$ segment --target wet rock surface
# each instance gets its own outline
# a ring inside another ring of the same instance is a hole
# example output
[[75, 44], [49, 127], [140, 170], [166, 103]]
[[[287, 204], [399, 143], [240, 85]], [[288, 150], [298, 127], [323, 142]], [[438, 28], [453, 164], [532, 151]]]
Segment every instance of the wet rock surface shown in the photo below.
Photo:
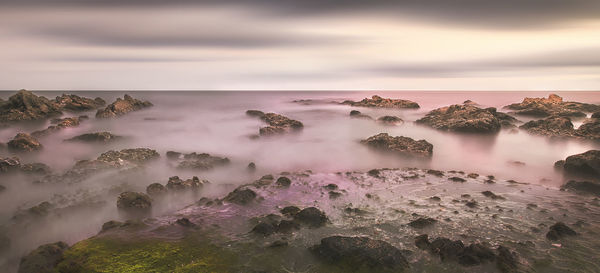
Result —
[[577, 233], [569, 227], [563, 223], [562, 222], [558, 222], [553, 225], [549, 227], [549, 231], [546, 233], [546, 237], [548, 240], [555, 241], [563, 238], [569, 236], [573, 236], [577, 235]]
[[42, 149], [43, 145], [34, 137], [28, 134], [24, 133], [18, 133], [14, 138], [7, 143], [7, 147], [11, 150], [17, 152], [29, 152], [38, 151]]
[[79, 135], [71, 138], [66, 141], [77, 141], [81, 142], [98, 143], [107, 143], [116, 141], [121, 139], [123, 137], [115, 135], [109, 132], [96, 132], [92, 133], [88, 133]]
[[341, 103], [344, 104], [359, 107], [366, 107], [385, 108], [416, 109], [420, 108], [419, 104], [415, 102], [407, 100], [397, 99], [383, 98], [379, 96], [375, 95], [370, 98], [366, 98], [362, 100], [357, 102], [348, 100]]
[[514, 114], [538, 117], [560, 116], [563, 117], [584, 117], [586, 116], [585, 112], [593, 112], [600, 111], [600, 106], [598, 105], [575, 102], [565, 102], [562, 97], [551, 93], [548, 98], [526, 98], [520, 103], [511, 104], [505, 107], [506, 109], [514, 110]]
[[214, 168], [228, 165], [231, 161], [226, 157], [213, 156], [207, 153], [197, 153], [195, 152], [187, 154], [183, 154], [178, 152], [168, 151], [166, 156], [171, 160], [176, 162], [176, 167], [183, 169], [210, 170]]
[[419, 140], [417, 141], [411, 138], [407, 137], [399, 136], [395, 137], [391, 136], [386, 133], [380, 133], [380, 134], [373, 136], [361, 141], [361, 143], [367, 145], [367, 146], [377, 150], [395, 153], [403, 155], [411, 156], [426, 157], [431, 157], [433, 152], [433, 145], [425, 140]]
[[579, 181], [571, 180], [566, 183], [566, 184], [562, 186], [562, 189], [565, 189], [573, 191], [578, 193], [585, 194], [589, 194], [593, 195], [600, 196], [600, 182], [584, 181]]
[[552, 137], [571, 138], [600, 139], [600, 121], [597, 119], [592, 119], [586, 122], [575, 130], [570, 117], [552, 116], [547, 118], [539, 120], [530, 121], [520, 126], [519, 128], [524, 130], [531, 134]]
[[416, 123], [428, 126], [438, 130], [468, 133], [497, 133], [503, 127], [509, 128], [514, 126], [517, 121], [515, 118], [501, 112], [497, 112], [495, 108], [487, 108], [483, 109], [472, 105], [452, 105], [445, 107], [439, 108], [431, 111], [424, 117], [416, 121]]
[[112, 118], [124, 115], [130, 112], [144, 109], [153, 106], [152, 102], [147, 101], [143, 101], [135, 99], [130, 96], [126, 94], [123, 99], [119, 98], [114, 102], [103, 109], [98, 110], [96, 114], [96, 118]]
[[54, 270], [56, 266], [62, 260], [63, 256], [63, 252], [69, 247], [66, 243], [62, 242], [53, 243], [42, 245], [25, 256], [21, 259], [19, 267], [18, 273], [48, 273], [55, 272]]
[[196, 190], [201, 189], [204, 185], [210, 183], [206, 180], [201, 180], [197, 177], [195, 176], [190, 179], [184, 180], [180, 179], [178, 176], [174, 176], [169, 178], [169, 180], [166, 185], [166, 189], [170, 191], [179, 191]]

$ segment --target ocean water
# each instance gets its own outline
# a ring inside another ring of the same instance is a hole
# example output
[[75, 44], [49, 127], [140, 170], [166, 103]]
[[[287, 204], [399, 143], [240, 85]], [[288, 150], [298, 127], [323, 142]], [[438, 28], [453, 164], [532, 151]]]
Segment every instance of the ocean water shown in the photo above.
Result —
[[[515, 133], [504, 130], [495, 135], [462, 134], [439, 131], [413, 123], [432, 109], [471, 100], [485, 107], [496, 107], [501, 112], [503, 106], [520, 101], [526, 97], [547, 97], [549, 92], [338, 92], [181, 92], [177, 91], [125, 92], [80, 91], [71, 93], [89, 97], [101, 97], [109, 103], [126, 93], [136, 98], [151, 101], [156, 106], [114, 119], [94, 119], [95, 110], [85, 113], [65, 113], [65, 117], [86, 114], [91, 117], [77, 127], [65, 129], [40, 139], [45, 148], [41, 152], [19, 156], [23, 162], [44, 162], [58, 174], [71, 167], [78, 160], [95, 158], [106, 150], [143, 147], [155, 149], [161, 154], [161, 159], [151, 163], [141, 172], [133, 174], [99, 175], [75, 185], [32, 185], [32, 178], [15, 174], [0, 177], [1, 184], [8, 188], [0, 196], [0, 226], [7, 230], [11, 241], [11, 250], [0, 259], [1, 267], [13, 271], [20, 257], [40, 244], [62, 240], [73, 243], [97, 233], [104, 222], [120, 217], [116, 210], [116, 196], [123, 190], [145, 191], [147, 185], [157, 182], [165, 184], [170, 176], [176, 175], [185, 179], [195, 176], [211, 181], [212, 185], [202, 196], [221, 197], [237, 185], [250, 182], [264, 174], [308, 170], [322, 175], [351, 171], [365, 171], [375, 168], [397, 168], [412, 167], [470, 172], [536, 185], [537, 195], [515, 194], [523, 204], [536, 199], [539, 203], [544, 189], [553, 191], [549, 196], [560, 198], [557, 190], [564, 181], [563, 177], [553, 169], [554, 162], [570, 155], [600, 148], [600, 142], [580, 140], [554, 140], [544, 137], [530, 135], [523, 131]], [[395, 136], [403, 136], [426, 140], [434, 145], [432, 160], [414, 160], [375, 152], [359, 144], [360, 140], [382, 132]], [[305, 128], [300, 132], [276, 137], [251, 139], [264, 124], [261, 120], [246, 115], [245, 111], [251, 109], [277, 113], [303, 122]], [[195, 152], [227, 157], [232, 161], [229, 166], [207, 171], [179, 170], [170, 165], [163, 154], [169, 150], [188, 153]], [[333, 103], [349, 99], [359, 100], [376, 94], [385, 97], [407, 99], [419, 103], [421, 108], [417, 110], [379, 109], [354, 107]], [[16, 223], [12, 218], [16, 211], [31, 207], [47, 200], [61, 209], [50, 217], [32, 222]], [[122, 141], [106, 145], [64, 142], [64, 140], [80, 134], [99, 131], [107, 131], [127, 138]], [[154, 208], [153, 215], [157, 217], [178, 211], [199, 198], [197, 194], [168, 200]], [[29, 132], [46, 128], [49, 121], [14, 125], [0, 130], [0, 142], [6, 142], [19, 132]], [[398, 126], [386, 126], [371, 120], [353, 119], [348, 115], [351, 110], [358, 110], [375, 118], [386, 115], [401, 117], [405, 122]], [[566, 100], [600, 104], [600, 92], [556, 92]], [[245, 168], [252, 161], [258, 166], [256, 173], [249, 173]], [[63, 92], [34, 92], [51, 98]], [[419, 191], [434, 195], [435, 189], [422, 187]], [[7, 99], [13, 92], [0, 92], [0, 98]], [[577, 127], [583, 121], [575, 119], [574, 123]], [[0, 155], [7, 156], [8, 151], [0, 151]], [[529, 118], [517, 117], [525, 123]], [[525, 164], [511, 164], [514, 160]]]

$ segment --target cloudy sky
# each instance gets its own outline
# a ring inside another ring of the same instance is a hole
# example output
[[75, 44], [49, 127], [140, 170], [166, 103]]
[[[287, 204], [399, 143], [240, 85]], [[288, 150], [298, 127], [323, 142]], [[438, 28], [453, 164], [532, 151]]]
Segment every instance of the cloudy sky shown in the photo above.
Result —
[[151, 0], [0, 0], [0, 89], [106, 89], [275, 90], [369, 90], [374, 89], [405, 90], [600, 90], [600, 1], [596, 0], [275, 0], [173, 0], [169, 1]]

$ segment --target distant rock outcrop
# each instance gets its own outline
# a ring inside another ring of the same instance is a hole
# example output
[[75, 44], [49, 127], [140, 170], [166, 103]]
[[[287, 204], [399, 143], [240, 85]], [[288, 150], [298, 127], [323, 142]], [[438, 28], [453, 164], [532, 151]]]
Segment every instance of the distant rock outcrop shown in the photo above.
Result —
[[264, 113], [258, 110], [247, 110], [246, 114], [253, 117], [258, 117], [270, 126], [263, 127], [259, 129], [259, 134], [262, 136], [269, 136], [287, 133], [293, 131], [298, 131], [303, 129], [304, 125], [299, 121], [291, 119], [282, 115], [277, 114], [273, 113]]
[[61, 115], [62, 113], [60, 106], [54, 102], [42, 96], [38, 96], [27, 90], [21, 90], [11, 96], [7, 102], [0, 104], [0, 122], [7, 122], [24, 121], [45, 119], [51, 117]]
[[600, 139], [600, 119], [596, 118], [591, 118], [585, 121], [579, 128], [575, 129], [569, 117], [559, 116], [552, 116], [547, 118], [539, 120], [530, 121], [520, 126], [519, 128], [525, 130], [530, 134], [553, 137], [566, 138], [598, 139]]
[[86, 111], [96, 109], [105, 105], [107, 103], [103, 99], [98, 97], [93, 99], [82, 97], [76, 95], [72, 95], [62, 94], [61, 96], [57, 96], [54, 100], [59, 107], [64, 110], [77, 112], [78, 111]]
[[143, 101], [135, 99], [130, 96], [126, 94], [123, 99], [119, 98], [114, 102], [103, 109], [98, 110], [96, 114], [96, 118], [112, 118], [124, 115], [130, 112], [153, 106], [153, 104], [148, 101]]
[[54, 120], [55, 125], [50, 125], [47, 129], [36, 131], [31, 133], [32, 136], [37, 138], [46, 136], [50, 134], [61, 130], [65, 128], [79, 126], [81, 119], [80, 117], [68, 117], [70, 118], [66, 118]]
[[508, 105], [504, 108], [514, 110], [514, 114], [538, 117], [560, 116], [565, 117], [584, 117], [586, 116], [585, 112], [595, 112], [600, 111], [600, 105], [575, 102], [567, 102], [563, 101], [563, 98], [555, 94], [550, 94], [548, 98], [526, 98], [520, 103], [516, 103]]
[[374, 149], [389, 152], [397, 153], [403, 155], [425, 157], [431, 157], [433, 150], [433, 145], [425, 140], [419, 140], [417, 141], [411, 138], [407, 137], [399, 136], [395, 137], [391, 136], [386, 133], [380, 133], [380, 134], [372, 136], [364, 140], [361, 140], [361, 143], [366, 145]]
[[341, 103], [344, 104], [349, 105], [357, 107], [366, 107], [385, 108], [389, 108], [412, 109], [416, 109], [420, 108], [419, 104], [415, 102], [408, 100], [397, 99], [383, 98], [377, 95], [375, 95], [370, 98], [372, 99], [365, 98], [362, 100], [357, 102], [355, 101], [347, 100]]
[[481, 108], [471, 105], [453, 105], [445, 107], [439, 108], [431, 111], [424, 117], [416, 121], [417, 124], [422, 124], [439, 130], [469, 133], [497, 133], [503, 127], [514, 127], [514, 123], [518, 121], [513, 117], [501, 112], [497, 112], [495, 108]]

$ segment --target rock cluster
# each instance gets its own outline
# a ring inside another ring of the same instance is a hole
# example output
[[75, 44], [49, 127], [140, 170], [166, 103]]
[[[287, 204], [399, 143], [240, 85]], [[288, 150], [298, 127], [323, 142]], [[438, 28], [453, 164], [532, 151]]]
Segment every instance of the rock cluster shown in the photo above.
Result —
[[262, 136], [268, 136], [282, 134], [303, 129], [304, 125], [299, 121], [291, 119], [282, 115], [277, 114], [273, 113], [264, 113], [258, 110], [250, 110], [246, 111], [247, 116], [257, 117], [266, 122], [269, 126], [259, 128], [259, 134]]
[[176, 162], [176, 167], [183, 169], [210, 170], [217, 167], [228, 165], [230, 161], [227, 157], [223, 157], [213, 156], [207, 153], [199, 153], [193, 152], [188, 154], [184, 154], [177, 152], [171, 151], [167, 151], [167, 157], [168, 159]]
[[579, 128], [575, 129], [569, 117], [556, 116], [552, 116], [547, 118], [539, 120], [530, 121], [520, 126], [519, 128], [525, 130], [529, 133], [537, 135], [556, 137], [585, 138], [583, 139], [600, 139], [600, 118], [592, 118], [585, 121]]
[[585, 112], [595, 112], [600, 111], [600, 105], [589, 104], [576, 102], [566, 102], [559, 96], [551, 93], [548, 98], [526, 98], [520, 103], [511, 104], [505, 107], [506, 108], [514, 111], [515, 114], [539, 117], [560, 116], [565, 117], [584, 117], [586, 116]]
[[7, 147], [11, 150], [17, 152], [29, 152], [41, 150], [43, 146], [37, 139], [30, 135], [26, 133], [18, 133], [14, 138], [7, 143]]
[[497, 133], [503, 127], [509, 128], [514, 126], [516, 119], [504, 113], [497, 112], [495, 108], [481, 108], [471, 105], [459, 105], [457, 104], [432, 110], [424, 117], [416, 121], [416, 123], [428, 126], [439, 130], [448, 131], [470, 133]]
[[380, 134], [372, 136], [368, 138], [360, 141], [361, 143], [366, 145], [374, 149], [384, 151], [391, 152], [403, 155], [423, 157], [431, 157], [433, 150], [433, 145], [425, 140], [419, 140], [417, 141], [411, 138], [407, 137], [399, 136], [395, 137], [391, 136], [386, 133], [380, 133]]
[[324, 212], [314, 207], [309, 207], [302, 210], [294, 206], [289, 206], [284, 208], [280, 211], [283, 215], [283, 217], [275, 214], [270, 214], [260, 218], [256, 219], [257, 223], [252, 230], [253, 233], [264, 236], [268, 236], [277, 233], [286, 233], [291, 231], [300, 229], [303, 225], [312, 228], [318, 228], [324, 226], [328, 221], [328, 219]]
[[130, 96], [126, 94], [123, 99], [119, 98], [114, 102], [103, 109], [98, 110], [96, 114], [96, 118], [112, 118], [124, 115], [128, 113], [133, 111], [137, 111], [154, 105], [148, 101], [143, 101], [135, 99]]
[[32, 136], [37, 138], [46, 136], [50, 134], [61, 130], [65, 128], [79, 126], [80, 123], [83, 118], [81, 117], [70, 117], [66, 118], [53, 120], [53, 123], [55, 123], [55, 125], [51, 125], [47, 128], [43, 130], [35, 131], [31, 133]]
[[347, 100], [341, 103], [344, 104], [359, 107], [366, 107], [387, 108], [401, 108], [416, 109], [420, 108], [419, 104], [415, 102], [408, 100], [397, 99], [383, 98], [377, 95], [375, 95], [370, 98], [372, 99], [365, 98], [362, 100], [357, 102], [349, 100]]

